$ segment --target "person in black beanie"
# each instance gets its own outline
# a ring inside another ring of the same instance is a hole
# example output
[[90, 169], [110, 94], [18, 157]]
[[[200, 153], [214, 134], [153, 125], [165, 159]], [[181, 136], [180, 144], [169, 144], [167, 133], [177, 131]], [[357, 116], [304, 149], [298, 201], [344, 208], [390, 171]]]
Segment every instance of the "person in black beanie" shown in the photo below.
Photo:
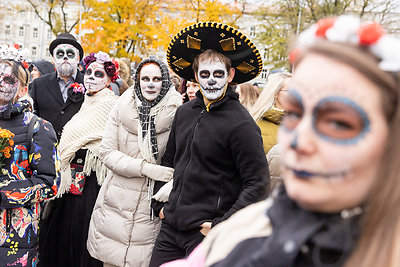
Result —
[[38, 60], [32, 62], [29, 67], [29, 71], [31, 75], [31, 82], [35, 79], [52, 72], [54, 72], [56, 71], [54, 65], [51, 63], [45, 60]]

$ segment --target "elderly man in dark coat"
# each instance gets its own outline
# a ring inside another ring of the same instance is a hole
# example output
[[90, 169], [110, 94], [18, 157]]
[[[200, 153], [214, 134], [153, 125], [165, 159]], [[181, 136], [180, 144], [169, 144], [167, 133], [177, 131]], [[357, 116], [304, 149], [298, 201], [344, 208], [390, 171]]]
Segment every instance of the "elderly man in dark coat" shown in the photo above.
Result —
[[83, 102], [83, 94], [80, 98], [72, 94], [71, 84], [76, 83], [83, 83], [83, 74], [78, 71], [78, 63], [84, 54], [81, 46], [73, 35], [66, 33], [60, 33], [49, 47], [50, 52], [54, 59], [55, 66], [57, 71], [47, 74], [36, 79], [32, 83], [29, 92], [34, 101], [34, 109], [37, 115], [49, 121], [53, 126], [59, 140], [64, 125], [78, 112]]

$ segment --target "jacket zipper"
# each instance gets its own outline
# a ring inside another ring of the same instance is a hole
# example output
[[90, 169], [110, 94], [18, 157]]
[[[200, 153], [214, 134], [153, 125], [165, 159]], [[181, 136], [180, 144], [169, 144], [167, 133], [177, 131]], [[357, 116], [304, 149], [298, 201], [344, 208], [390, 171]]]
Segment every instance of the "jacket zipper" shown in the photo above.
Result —
[[[176, 200], [176, 203], [178, 203], [181, 197], [182, 193], [182, 188], [183, 178], [186, 168], [190, 162], [191, 158], [192, 148], [195, 132], [202, 117], [205, 111], [203, 108], [197, 121], [192, 133], [191, 139], [190, 152], [187, 163], [185, 165], [184, 169], [182, 173], [182, 177], [180, 180], [180, 190], [178, 196]], [[174, 216], [175, 226], [178, 222], [178, 216]]]
[[218, 216], [218, 211], [220, 207], [221, 201], [222, 196], [224, 187], [224, 183], [222, 183], [220, 190], [220, 191], [217, 202], [216, 216]]

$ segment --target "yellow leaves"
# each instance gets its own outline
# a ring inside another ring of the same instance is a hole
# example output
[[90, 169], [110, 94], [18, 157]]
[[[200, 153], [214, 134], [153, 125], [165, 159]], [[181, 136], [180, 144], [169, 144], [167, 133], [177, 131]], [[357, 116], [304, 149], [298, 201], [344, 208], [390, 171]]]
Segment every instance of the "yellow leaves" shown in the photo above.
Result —
[[142, 54], [145, 56], [156, 51], [165, 51], [171, 39], [178, 31], [187, 26], [195, 23], [199, 21], [211, 21], [222, 22], [233, 25], [237, 18], [241, 15], [240, 11], [225, 4], [218, 0], [198, 0], [194, 1], [180, 0], [162, 0], [158, 1], [146, 0], [109, 0], [105, 1], [91, 0], [86, 0], [85, 4], [90, 7], [89, 11], [83, 14], [82, 32], [84, 35], [82, 39], [82, 44], [86, 53], [102, 51], [106, 52], [115, 57], [127, 57], [133, 59], [138, 57], [134, 54]]

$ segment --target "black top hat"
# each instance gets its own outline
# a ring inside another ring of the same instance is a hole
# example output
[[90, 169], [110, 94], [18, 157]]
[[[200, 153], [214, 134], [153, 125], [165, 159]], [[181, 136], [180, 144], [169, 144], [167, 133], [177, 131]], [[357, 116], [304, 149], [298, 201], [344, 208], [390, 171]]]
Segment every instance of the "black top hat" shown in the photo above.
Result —
[[84, 54], [83, 50], [81, 46], [77, 41], [75, 37], [71, 34], [67, 33], [59, 33], [61, 34], [57, 35], [56, 39], [52, 41], [49, 47], [50, 53], [53, 57], [53, 52], [56, 47], [60, 44], [70, 44], [72, 45], [79, 50], [79, 53], [80, 59], [83, 59]]
[[227, 25], [215, 22], [202, 22], [187, 27], [182, 30], [176, 35], [172, 39], [168, 47], [167, 54], [167, 60], [170, 67], [174, 72], [185, 79], [194, 81], [194, 73], [191, 67], [195, 57], [208, 49], [212, 49], [221, 53], [230, 59], [232, 63], [232, 67], [236, 69], [232, 83], [244, 83], [258, 76], [262, 70], [263, 63], [259, 52], [253, 43], [243, 34], [236, 29]]

